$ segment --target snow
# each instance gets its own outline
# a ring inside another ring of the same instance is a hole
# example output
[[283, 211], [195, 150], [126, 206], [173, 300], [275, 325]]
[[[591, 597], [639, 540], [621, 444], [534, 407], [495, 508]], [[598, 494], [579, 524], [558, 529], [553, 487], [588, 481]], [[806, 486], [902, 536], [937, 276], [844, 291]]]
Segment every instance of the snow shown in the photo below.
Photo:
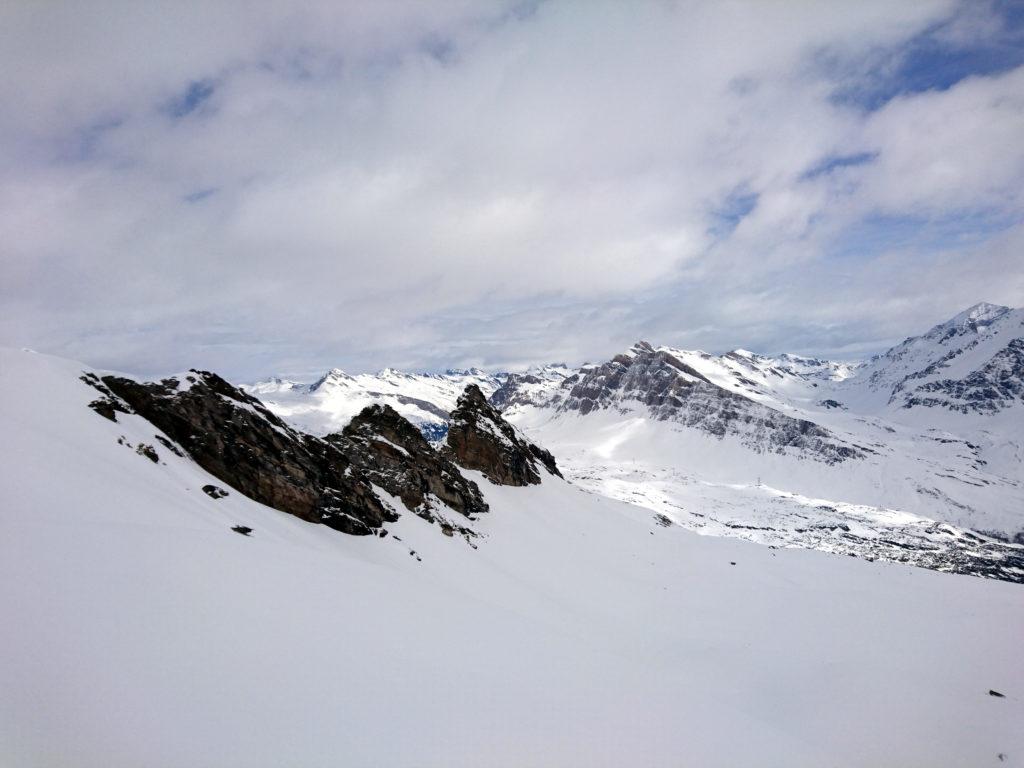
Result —
[[[1021, 586], [800, 550], [780, 550], [658, 526], [647, 509], [604, 498], [553, 478], [528, 488], [495, 487], [474, 472], [492, 510], [475, 523], [477, 549], [406, 513], [385, 538], [352, 538], [268, 509], [233, 492], [217, 501], [198, 491], [211, 477], [157, 444], [161, 464], [153, 464], [116, 441], [153, 442], [154, 428], [136, 416], [109, 422], [85, 407], [96, 393], [78, 381], [82, 365], [6, 349], [0, 353], [0, 418], [6, 430], [0, 472], [4, 503], [0, 512], [0, 763], [21, 766], [475, 766], [996, 765], [1001, 752], [1012, 766], [1024, 755], [1024, 673], [1018, 647], [1024, 628]], [[229, 530], [239, 523], [254, 529], [248, 538]]]

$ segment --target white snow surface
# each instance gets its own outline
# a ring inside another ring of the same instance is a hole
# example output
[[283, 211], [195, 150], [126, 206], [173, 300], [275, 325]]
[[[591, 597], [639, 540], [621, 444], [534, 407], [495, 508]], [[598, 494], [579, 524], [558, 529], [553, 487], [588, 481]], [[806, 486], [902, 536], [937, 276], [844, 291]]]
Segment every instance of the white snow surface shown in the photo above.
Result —
[[[1017, 585], [800, 550], [779, 550], [654, 524], [649, 510], [595, 495], [553, 478], [531, 488], [496, 487], [473, 473], [492, 508], [475, 523], [477, 549], [406, 513], [384, 539], [350, 537], [261, 506], [236, 492], [215, 501], [198, 490], [213, 478], [156, 443], [159, 465], [135, 453], [134, 445], [154, 442], [154, 427], [135, 415], [109, 422], [85, 407], [96, 393], [78, 380], [82, 365], [31, 353], [1, 351], [0, 412], [5, 436], [0, 464], [0, 764], [16, 766], [553, 766], [1021, 766], [1024, 754], [1024, 667], [1019, 656], [1024, 627], [1024, 591]], [[238, 523], [254, 529], [248, 538], [229, 530]]]

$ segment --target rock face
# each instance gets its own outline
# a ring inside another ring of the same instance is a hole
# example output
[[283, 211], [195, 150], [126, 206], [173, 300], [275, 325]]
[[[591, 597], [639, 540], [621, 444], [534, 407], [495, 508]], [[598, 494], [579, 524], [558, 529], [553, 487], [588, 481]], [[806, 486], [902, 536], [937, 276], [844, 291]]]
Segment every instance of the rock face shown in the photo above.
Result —
[[563, 383], [577, 372], [568, 368], [564, 363], [534, 367], [524, 373], [511, 373], [506, 375], [502, 384], [489, 396], [489, 402], [503, 412], [518, 406], [545, 406], [554, 405], [553, 401], [561, 390]]
[[851, 385], [875, 394], [892, 409], [942, 408], [959, 414], [988, 416], [1020, 406], [1024, 401], [1024, 311], [981, 302], [920, 336], [911, 337], [870, 361], [863, 372]]
[[572, 386], [558, 410], [577, 411], [583, 415], [598, 409], [611, 408], [626, 410], [635, 405], [643, 405], [655, 419], [673, 421], [708, 433], [717, 437], [734, 436], [754, 450], [780, 453], [791, 451], [831, 464], [860, 456], [863, 449], [846, 444], [826, 429], [807, 420], [794, 418], [718, 386], [698, 371], [664, 350], [657, 350], [645, 342], [639, 342], [627, 352], [583, 373], [578, 380], [565, 383]]
[[501, 485], [522, 486], [541, 483], [540, 466], [552, 474], [560, 476], [553, 456], [547, 451], [530, 443], [489, 403], [479, 387], [470, 384], [458, 400], [456, 409], [451, 413], [451, 421], [442, 452], [461, 467], [482, 472], [491, 482]]
[[477, 485], [464, 477], [448, 458], [432, 448], [419, 430], [389, 406], [379, 404], [364, 408], [340, 434], [328, 435], [325, 439], [344, 450], [359, 470], [373, 483], [401, 499], [407, 509], [433, 521], [440, 503], [467, 517], [487, 511], [488, 507]]
[[[902, 407], [907, 409], [917, 406], [939, 406], [962, 413], [994, 413], [1019, 403], [1024, 403], [1024, 338], [1016, 338], [997, 353], [984, 365], [961, 379], [944, 378], [930, 381], [918, 387], [914, 394], [905, 397]], [[942, 369], [938, 366], [932, 366], [922, 373], [926, 375]]]
[[[526, 485], [540, 482], [540, 467], [558, 475], [554, 459], [548, 452], [524, 440], [487, 401], [479, 387], [470, 384], [451, 417], [457, 427], [452, 448], [441, 452], [432, 447], [419, 429], [388, 405], [366, 406], [341, 432], [317, 438], [289, 427], [255, 398], [211, 372], [193, 370], [186, 375], [148, 384], [121, 377], [86, 374], [82, 379], [102, 395], [89, 406], [103, 417], [116, 421], [118, 414], [137, 414], [164, 432], [156, 438], [173, 453], [190, 456], [206, 471], [247, 496], [276, 509], [352, 534], [369, 534], [398, 519], [397, 511], [378, 498], [374, 485], [396, 498], [410, 511], [438, 525], [447, 536], [457, 531], [469, 539], [477, 534], [445, 515], [449, 510], [470, 520], [489, 508], [477, 484], [463, 476], [453, 460], [468, 468], [482, 470], [495, 484]], [[202, 490], [215, 499], [227, 494], [222, 488], [208, 484]], [[160, 461], [152, 447], [147, 446], [146, 457]]]
[[338, 446], [291, 429], [256, 400], [211, 372], [192, 370], [182, 381], [174, 377], [157, 383], [142, 383], [112, 375], [90, 383], [104, 395], [96, 412], [116, 418], [116, 412], [134, 412], [156, 425], [206, 471], [253, 499], [284, 512], [352, 534], [367, 534], [398, 517], [380, 502], [367, 480], [353, 470], [352, 462]]

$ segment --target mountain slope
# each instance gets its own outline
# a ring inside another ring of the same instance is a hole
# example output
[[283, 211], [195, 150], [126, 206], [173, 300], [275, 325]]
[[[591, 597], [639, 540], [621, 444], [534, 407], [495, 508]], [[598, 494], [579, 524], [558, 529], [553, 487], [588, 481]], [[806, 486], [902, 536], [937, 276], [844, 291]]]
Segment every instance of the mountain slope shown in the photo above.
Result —
[[79, 379], [82, 366], [29, 353], [4, 351], [0, 360], [0, 419], [5, 426], [0, 543], [0, 688], [0, 761], [14, 765], [150, 766], [370, 766], [549, 765], [553, 766], [698, 765], [983, 765], [1024, 754], [1024, 672], [1017, 662], [1024, 618], [1019, 586], [802, 551], [776, 550], [656, 525], [647, 510], [588, 494], [556, 478], [526, 487], [495, 486], [478, 473], [466, 472], [483, 491], [490, 511], [479, 518], [476, 550], [413, 514], [402, 515], [387, 537], [352, 537], [265, 507], [235, 492], [214, 500], [200, 489], [216, 480], [191, 460], [159, 448], [156, 463], [134, 449], [153, 440], [154, 427], [134, 414], [112, 423], [87, 408], [97, 393]]
[[[702, 533], [742, 537], [772, 545], [801, 546], [1020, 580], [1023, 551], [989, 539], [1024, 540], [1024, 406], [1015, 399], [1024, 386], [1016, 355], [1024, 342], [1019, 311], [980, 304], [862, 366], [783, 355], [775, 358], [738, 350], [719, 356], [642, 343], [602, 364], [588, 366], [520, 402], [507, 390], [505, 415], [556, 453], [567, 476], [596, 492], [642, 505]], [[965, 411], [953, 403], [985, 403]]]
[[1024, 310], [983, 303], [979, 303], [922, 335], [910, 338], [870, 361], [855, 379], [850, 380], [842, 391], [861, 410], [935, 409], [931, 412], [947, 411], [964, 415], [989, 415], [1024, 405]]

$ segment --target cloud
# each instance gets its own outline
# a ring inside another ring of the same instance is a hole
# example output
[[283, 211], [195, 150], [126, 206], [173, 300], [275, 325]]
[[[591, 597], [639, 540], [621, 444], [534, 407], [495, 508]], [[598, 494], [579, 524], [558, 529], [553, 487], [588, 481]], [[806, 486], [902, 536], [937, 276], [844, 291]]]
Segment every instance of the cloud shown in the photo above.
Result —
[[[151, 6], [132, 4], [6, 6], [0, 19], [0, 65], [11, 74], [0, 86], [0, 157], [0, 343], [27, 345], [146, 374], [202, 364], [238, 377], [325, 367], [505, 365], [600, 356], [643, 335], [654, 342], [812, 351], [842, 349], [859, 333], [875, 339], [892, 331], [871, 309], [882, 288], [909, 332], [973, 303], [998, 264], [1003, 300], [1020, 302], [1020, 272], [994, 244], [1020, 222], [1024, 69], [1006, 66], [925, 87], [900, 75], [900, 56], [927, 36], [940, 51], [970, 51], [1007, 37], [1011, 19], [940, 0], [905, 4], [543, 3], [222, 4]], [[921, 272], [937, 283], [962, 273], [967, 262], [979, 276], [936, 295], [920, 296]], [[974, 223], [970, 238], [936, 243], [927, 227], [964, 219]], [[884, 81], [886, 97], [864, 102], [836, 96]]]

